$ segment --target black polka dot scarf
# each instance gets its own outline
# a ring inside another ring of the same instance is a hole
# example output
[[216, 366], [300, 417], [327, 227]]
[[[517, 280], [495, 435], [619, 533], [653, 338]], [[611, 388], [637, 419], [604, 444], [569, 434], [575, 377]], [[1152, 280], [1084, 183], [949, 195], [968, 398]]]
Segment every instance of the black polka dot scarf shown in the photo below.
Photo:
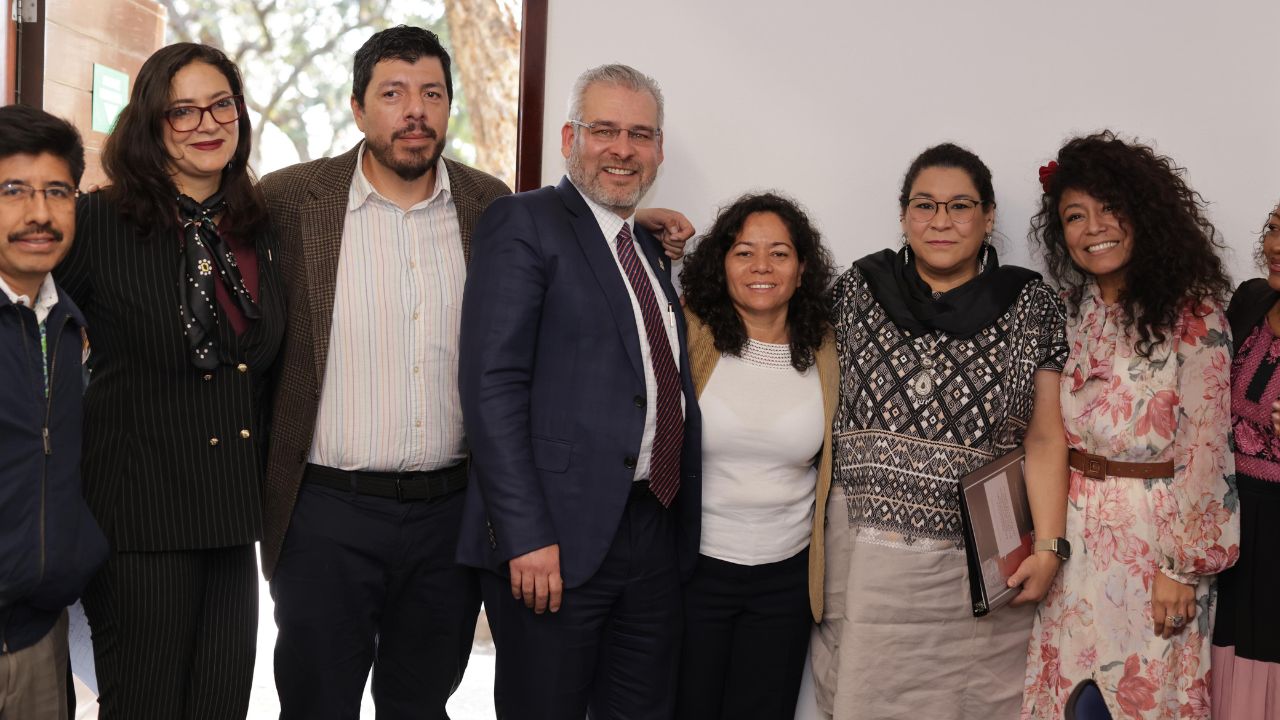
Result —
[[201, 203], [181, 193], [177, 198], [183, 238], [182, 295], [181, 316], [193, 364], [203, 370], [215, 369], [220, 361], [217, 345], [217, 324], [215, 276], [220, 278], [231, 298], [248, 320], [256, 320], [261, 316], [258, 307], [245, 286], [234, 255], [222, 239], [213, 218], [225, 211], [228, 206], [221, 191]]

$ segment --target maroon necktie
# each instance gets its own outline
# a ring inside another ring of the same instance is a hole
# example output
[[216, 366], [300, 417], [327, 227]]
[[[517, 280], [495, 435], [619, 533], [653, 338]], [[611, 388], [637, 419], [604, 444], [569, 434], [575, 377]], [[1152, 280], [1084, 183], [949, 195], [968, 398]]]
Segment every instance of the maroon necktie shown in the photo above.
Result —
[[634, 247], [630, 228], [625, 222], [616, 239], [619, 260], [641, 309], [657, 387], [656, 426], [649, 471], [649, 487], [664, 507], [669, 507], [679, 491], [681, 453], [683, 441], [684, 421], [681, 403], [681, 387], [679, 374], [665, 329], [663, 313], [654, 294], [653, 288]]

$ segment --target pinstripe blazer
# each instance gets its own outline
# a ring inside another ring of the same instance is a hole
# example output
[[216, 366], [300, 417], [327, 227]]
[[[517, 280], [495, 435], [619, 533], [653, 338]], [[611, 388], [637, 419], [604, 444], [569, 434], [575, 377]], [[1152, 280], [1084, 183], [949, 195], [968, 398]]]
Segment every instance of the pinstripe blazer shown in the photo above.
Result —
[[[340, 249], [351, 182], [363, 143], [342, 155], [300, 164], [270, 174], [261, 181], [281, 250], [281, 267], [290, 315], [278, 373], [273, 412], [272, 438], [267, 467], [262, 555], [264, 573], [269, 580], [274, 571], [293, 510], [314, 433], [322, 381], [328, 352]], [[464, 255], [469, 261], [471, 233], [480, 215], [491, 201], [511, 191], [496, 178], [446, 158], [452, 197], [457, 212]]]
[[285, 314], [279, 276], [273, 260], [274, 242], [266, 227], [255, 240], [259, 257], [258, 304], [263, 316], [238, 337], [227, 322], [219, 323], [220, 366], [207, 372], [193, 366], [179, 316], [181, 255], [178, 242], [140, 241], [134, 229], [99, 192], [81, 198], [77, 206], [77, 233], [67, 257], [54, 272], [60, 284], [81, 308], [87, 320], [91, 378], [86, 393], [82, 471], [87, 502], [116, 551], [158, 551], [222, 547], [252, 543], [261, 536], [261, 482], [267, 432], [264, 424], [270, 369], [282, 339]]

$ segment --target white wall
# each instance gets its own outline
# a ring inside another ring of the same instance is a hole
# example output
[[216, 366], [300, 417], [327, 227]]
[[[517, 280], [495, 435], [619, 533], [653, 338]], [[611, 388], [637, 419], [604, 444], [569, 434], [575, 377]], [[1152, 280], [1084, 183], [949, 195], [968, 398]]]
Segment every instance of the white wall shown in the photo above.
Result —
[[[949, 139], [975, 150], [993, 169], [1005, 261], [1035, 266], [1024, 237], [1039, 191], [1037, 171], [1069, 136], [1106, 127], [1144, 139], [1188, 169], [1190, 183], [1211, 202], [1210, 215], [1231, 250], [1226, 261], [1237, 281], [1256, 274], [1250, 258], [1258, 229], [1280, 195], [1280, 56], [1274, 37], [1280, 26], [1280, 3], [1275, 0], [1083, 0], [1041, 3], [1033, 0], [869, 1], [646, 0], [642, 2], [550, 0], [543, 182], [556, 183], [563, 171], [559, 135], [571, 83], [584, 68], [612, 61], [629, 63], [657, 78], [666, 96], [666, 159], [647, 204], [680, 208], [705, 230], [718, 206], [753, 188], [778, 188], [809, 207], [841, 265], [897, 241], [897, 190], [910, 159], [927, 146]], [[813, 702], [806, 687], [797, 717], [814, 717]]]
[[666, 160], [646, 204], [679, 208], [705, 230], [718, 207], [750, 189], [779, 188], [809, 207], [842, 267], [868, 252], [897, 243], [897, 191], [907, 164], [922, 148], [951, 140], [976, 151], [994, 171], [1004, 261], [1036, 266], [1025, 241], [1028, 219], [1039, 196], [1037, 170], [1070, 135], [1108, 127], [1149, 142], [1187, 168], [1191, 184], [1211, 202], [1210, 215], [1232, 251], [1226, 260], [1237, 280], [1254, 275], [1250, 245], [1280, 193], [1280, 57], [1274, 38], [1280, 26], [1280, 3], [1273, 0], [1083, 0], [1049, 3], [1023, 0], [758, 2], [754, 0], [647, 0], [642, 3], [550, 0], [543, 177], [546, 184], [557, 182], [563, 170], [559, 136], [569, 89], [576, 75], [589, 66], [615, 61], [629, 63], [658, 79], [666, 96]]

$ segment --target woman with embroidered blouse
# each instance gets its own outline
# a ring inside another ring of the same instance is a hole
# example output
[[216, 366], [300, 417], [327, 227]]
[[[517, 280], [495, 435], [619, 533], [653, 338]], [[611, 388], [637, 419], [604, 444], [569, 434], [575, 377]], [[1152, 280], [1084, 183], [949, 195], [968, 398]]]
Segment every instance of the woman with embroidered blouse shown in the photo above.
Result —
[[[990, 171], [974, 153], [946, 143], [924, 151], [909, 167], [898, 199], [904, 247], [865, 256], [839, 278], [833, 291], [833, 319], [842, 382], [833, 431], [833, 479], [827, 504], [825, 607], [811, 650], [820, 711], [836, 718], [959, 720], [1014, 717], [1018, 711], [1034, 607], [1058, 571], [1065, 514], [1066, 453], [1057, 398], [1059, 372], [1066, 357], [1063, 308], [1056, 294], [1031, 271], [1001, 264], [990, 242], [996, 207]], [[1012, 604], [984, 617], [974, 617], [963, 537], [958, 481], [966, 474], [1021, 446], [1025, 447], [1025, 473], [1038, 549], [1014, 572], [1009, 586], [1022, 588]]]
[[703, 420], [702, 535], [698, 562], [684, 589], [685, 629], [675, 715], [683, 720], [789, 720], [793, 719], [813, 618], [821, 617], [822, 515], [813, 510], [824, 499], [830, 477], [830, 425], [836, 398], [838, 372], [829, 327], [826, 291], [832, 276], [830, 257], [805, 213], [791, 200], [774, 194], [746, 195], [721, 211], [710, 231], [685, 261], [681, 279], [685, 293], [690, 367]]
[[1239, 552], [1232, 456], [1228, 444], [1230, 409], [1230, 339], [1221, 301], [1230, 289], [1200, 197], [1183, 181], [1181, 169], [1149, 148], [1105, 132], [1069, 140], [1041, 172], [1044, 194], [1031, 230], [1067, 300], [1070, 355], [1062, 375], [1061, 405], [1071, 456], [1066, 536], [1077, 552], [1056, 580], [1038, 611], [1030, 652], [1022, 718], [1092, 717], [1209, 719], [1210, 640], [1214, 601], [1213, 576], [1234, 564]]
[[1212, 645], [1212, 715], [1215, 720], [1269, 720], [1280, 716], [1280, 621], [1275, 612], [1280, 576], [1276, 571], [1276, 552], [1280, 545], [1280, 436], [1276, 415], [1280, 394], [1280, 277], [1280, 205], [1276, 205], [1267, 217], [1256, 255], [1266, 277], [1249, 279], [1237, 288], [1227, 310], [1235, 352], [1231, 370], [1231, 419], [1234, 441], [1241, 538], [1239, 563], [1221, 574]]

